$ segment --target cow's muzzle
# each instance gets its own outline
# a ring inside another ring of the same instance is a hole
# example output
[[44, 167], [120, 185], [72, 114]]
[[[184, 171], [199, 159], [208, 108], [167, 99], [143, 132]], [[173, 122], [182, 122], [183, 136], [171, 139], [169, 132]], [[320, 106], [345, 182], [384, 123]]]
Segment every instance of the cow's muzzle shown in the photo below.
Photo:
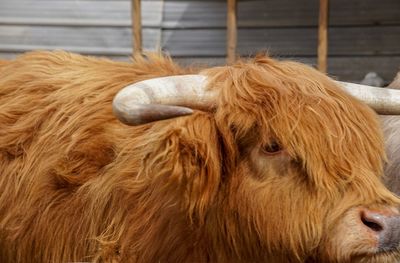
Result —
[[360, 212], [360, 219], [364, 226], [376, 236], [378, 241], [378, 245], [377, 250], [380, 252], [386, 252], [398, 249], [400, 244], [400, 215], [397, 211], [389, 210], [376, 210], [362, 209]]

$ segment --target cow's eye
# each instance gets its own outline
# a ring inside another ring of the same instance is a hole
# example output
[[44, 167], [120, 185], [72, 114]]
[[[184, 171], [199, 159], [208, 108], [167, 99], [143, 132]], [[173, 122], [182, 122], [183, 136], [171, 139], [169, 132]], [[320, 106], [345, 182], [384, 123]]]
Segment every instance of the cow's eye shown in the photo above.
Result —
[[263, 152], [270, 155], [276, 154], [282, 151], [282, 147], [281, 146], [278, 142], [274, 141], [271, 142], [267, 144], [263, 147]]

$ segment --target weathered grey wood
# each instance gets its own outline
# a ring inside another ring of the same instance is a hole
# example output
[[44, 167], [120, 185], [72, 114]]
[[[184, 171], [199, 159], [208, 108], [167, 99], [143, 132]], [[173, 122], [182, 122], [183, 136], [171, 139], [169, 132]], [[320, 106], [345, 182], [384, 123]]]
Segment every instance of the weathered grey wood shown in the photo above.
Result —
[[358, 82], [362, 80], [367, 72], [373, 71], [378, 73], [388, 84], [393, 80], [397, 72], [400, 71], [400, 56], [388, 56], [384, 57], [374, 56], [372, 57], [344, 57], [346, 58], [335, 57], [329, 58], [328, 61], [329, 74], [333, 76], [337, 76], [344, 80], [349, 80]]
[[[238, 53], [242, 55], [253, 54], [261, 50], [266, 50], [275, 55], [315, 56], [317, 51], [317, 28], [277, 28], [255, 29], [238, 29]], [[384, 26], [380, 27], [339, 27], [329, 28], [329, 55], [381, 55], [400, 54], [400, 26]], [[162, 37], [163, 42], [162, 45], [163, 49], [167, 50], [174, 56], [216, 56], [225, 55], [226, 32], [222, 29], [193, 29], [189, 30], [164, 30]]]
[[[394, 77], [399, 70], [400, 72], [400, 56], [391, 57], [387, 56], [379, 56], [375, 57], [330, 57], [328, 60], [329, 64], [328, 65], [330, 70], [329, 75], [340, 80], [347, 81], [357, 82], [361, 81], [367, 72], [374, 71], [378, 73], [386, 82], [390, 82]], [[227, 60], [222, 56], [220, 57], [194, 57], [174, 58], [175, 61], [182, 65], [193, 65], [199, 67], [207, 67], [225, 65]], [[282, 57], [277, 57], [281, 60], [293, 60], [315, 66], [316, 64], [316, 57], [290, 57], [286, 58]], [[102, 55], [102, 57], [106, 57], [113, 60], [124, 61], [130, 61], [130, 56], [126, 55], [122, 56], [118, 55]], [[4, 52], [0, 52], [0, 59], [11, 59], [16, 57], [20, 53]]]
[[[105, 58], [110, 59], [116, 61], [120, 61], [131, 62], [132, 60], [131, 56], [129, 55], [113, 55], [107, 54], [109, 55], [95, 55], [95, 57], [100, 58]], [[15, 58], [24, 54], [26, 53], [0, 52], [0, 60], [10, 60], [15, 59]], [[94, 54], [86, 54], [85, 55], [91, 56]]]
[[13, 59], [19, 55], [20, 55], [20, 53], [6, 52], [0, 52], [0, 59], [3, 60], [8, 60]]
[[[351, 81], [357, 83], [361, 81], [365, 77], [366, 73], [373, 71], [383, 78], [388, 85], [393, 80], [399, 70], [400, 72], [400, 56], [350, 56], [342, 57], [328, 57], [328, 66], [329, 70], [328, 75], [335, 78], [346, 81]], [[311, 65], [315, 67], [317, 62], [316, 57], [288, 57], [287, 59], [294, 60]]]
[[[20, 52], [24, 52], [33, 49], [64, 49], [85, 54], [108, 57], [118, 60], [128, 60], [131, 53], [130, 0], [0, 0], [0, 58], [11, 58]], [[328, 73], [341, 79], [351, 81], [361, 80], [368, 71], [375, 71], [389, 81], [400, 67], [400, 0], [331, 0], [330, 5], [330, 13]], [[225, 64], [226, 26], [226, 0], [142, 0], [143, 9], [144, 45], [145, 50], [156, 50], [160, 46], [183, 63], [198, 62], [212, 65]], [[274, 56], [290, 57], [315, 65], [316, 61], [318, 6], [318, 1], [302, 0], [238, 0], [238, 53], [244, 56], [266, 49]]]
[[[328, 75], [341, 80], [348, 81], [358, 82], [362, 80], [367, 72], [373, 71], [378, 73], [387, 82], [393, 80], [397, 72], [400, 71], [400, 56], [356, 56], [354, 57], [329, 57], [328, 64], [329, 71]], [[176, 61], [183, 65], [192, 65], [205, 67], [222, 65], [226, 64], [225, 58], [221, 56], [222, 57], [189, 57], [175, 58]], [[301, 62], [316, 67], [317, 59], [316, 57], [290, 57], [274, 57], [281, 60], [291, 60]]]
[[0, 44], [0, 51], [4, 52], [8, 51], [9, 52], [18, 52], [22, 53], [24, 52], [28, 52], [32, 50], [63, 50], [71, 52], [79, 53], [83, 54], [96, 55], [100, 56], [105, 55], [105, 56], [110, 55], [122, 56], [126, 54], [127, 55], [131, 53], [131, 48], [115, 48], [93, 47], [69, 46], [59, 46], [53, 45], [55, 46], [45, 45], [19, 45], [17, 46]]
[[[54, 2], [78, 2], [82, 0], [80, 0], [51, 0]], [[102, 3], [106, 1], [111, 1], [109, 0], [83, 0], [85, 1], [98, 2]], [[18, 1], [33, 2], [38, 1], [36, 0], [12, 0], [14, 1]], [[130, 0], [128, 0], [111, 0], [114, 2], [126, 2]], [[144, 1], [158, 1], [156, 0], [141, 0]]]
[[[118, 27], [123, 26], [131, 26], [130, 1], [121, 1], [105, 0], [100, 2], [87, 0], [80, 0], [76, 1], [66, 0], [61, 1], [47, 0], [38, 0], [32, 1], [22, 0], [0, 0], [0, 24], [15, 25], [32, 25], [87, 26], [105, 26], [107, 27], [114, 26]], [[162, 0], [156, 1], [144, 1], [142, 5], [143, 12], [142, 17], [143, 27], [154, 27], [159, 28], [161, 24], [162, 6]]]
[[[0, 51], [17, 52], [22, 52], [34, 49], [64, 49], [69, 51], [80, 52], [87, 54], [98, 54], [105, 55], [109, 54], [118, 55], [127, 55], [131, 54], [131, 31], [129, 27], [123, 28], [110, 28], [104, 27], [100, 28], [86, 27], [53, 27], [43, 26], [39, 27], [31, 26], [0, 26]], [[143, 29], [144, 40], [143, 47], [146, 50], [157, 50], [160, 39], [160, 30], [156, 29]]]
[[[250, 0], [250, 1], [238, 1], [238, 27], [286, 27], [309, 26], [317, 26], [318, 22], [318, 1], [302, 0]], [[351, 25], [400, 24], [400, 0], [334, 0], [330, 5], [330, 25], [336, 26]], [[166, 0], [164, 8], [163, 28], [224, 28], [226, 19], [226, 0], [204, 1], [200, 0], [194, 1], [190, 1]]]

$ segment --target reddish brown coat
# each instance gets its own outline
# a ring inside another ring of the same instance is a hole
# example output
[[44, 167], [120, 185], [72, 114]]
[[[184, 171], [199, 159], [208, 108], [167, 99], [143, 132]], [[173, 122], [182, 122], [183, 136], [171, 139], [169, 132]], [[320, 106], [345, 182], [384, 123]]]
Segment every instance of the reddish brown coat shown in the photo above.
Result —
[[[112, 114], [111, 103], [116, 92], [127, 85], [147, 78], [190, 73], [164, 57], [138, 58], [132, 63], [115, 62], [60, 52], [34, 52], [0, 65], [0, 262], [69, 262], [73, 261], [132, 262], [355, 262], [392, 262], [394, 253], [376, 254], [376, 240], [365, 235], [358, 226], [348, 227], [358, 219], [359, 207], [382, 209], [399, 202], [380, 182], [382, 172], [383, 142], [376, 115], [366, 106], [345, 94], [328, 78], [309, 67], [294, 62], [279, 62], [263, 56], [227, 67], [213, 68], [202, 72], [210, 77], [209, 88], [219, 92], [214, 113], [198, 112], [194, 115], [136, 127], [129, 127], [119, 123]], [[278, 143], [283, 151], [270, 152], [272, 143]]]

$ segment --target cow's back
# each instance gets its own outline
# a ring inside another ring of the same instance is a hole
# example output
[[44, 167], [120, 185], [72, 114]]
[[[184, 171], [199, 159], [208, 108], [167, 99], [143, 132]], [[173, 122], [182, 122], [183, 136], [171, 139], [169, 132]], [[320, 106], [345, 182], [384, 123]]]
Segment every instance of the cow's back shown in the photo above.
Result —
[[[22, 56], [13, 61], [0, 63], [0, 233], [0, 262], [23, 262], [49, 262], [63, 258], [67, 261], [85, 259], [79, 257], [82, 251], [95, 251], [93, 237], [104, 231], [101, 224], [96, 223], [97, 229], [91, 229], [90, 224], [104, 216], [104, 225], [111, 224], [106, 219], [106, 215], [96, 215], [89, 206], [82, 188], [99, 184], [103, 177], [112, 176], [109, 171], [116, 161], [119, 150], [124, 147], [125, 140], [130, 139], [134, 144], [135, 132], [139, 133], [141, 128], [126, 129], [112, 114], [112, 100], [117, 91], [131, 83], [158, 75], [179, 74], [179, 69], [167, 60], [127, 63], [84, 57], [64, 52], [34, 52]], [[35, 255], [31, 259], [23, 257]], [[102, 211], [98, 203], [98, 212]], [[53, 246], [60, 249], [48, 249]]]
[[[134, 81], [134, 76], [129, 78], [129, 64], [102, 65], [97, 61], [62, 52], [54, 53], [44, 52], [28, 54], [14, 61], [7, 63], [0, 72], [0, 145], [2, 178], [7, 178], [5, 183], [11, 183], [14, 179], [19, 181], [32, 180], [32, 184], [39, 183], [43, 185], [41, 174], [48, 173], [50, 169], [57, 174], [57, 163], [63, 161], [74, 162], [74, 159], [86, 159], [93, 154], [91, 150], [104, 148], [113, 135], [105, 131], [109, 125], [118, 124], [111, 112], [111, 102], [114, 95], [125, 83], [114, 84], [112, 80], [112, 71], [126, 70], [126, 83]], [[86, 160], [82, 164], [73, 168], [75, 172], [81, 179], [87, 169]], [[18, 192], [23, 183], [9, 188]], [[68, 166], [59, 169], [73, 169]], [[98, 158], [94, 158], [93, 162], [98, 162]], [[11, 181], [10, 174], [14, 174]]]

